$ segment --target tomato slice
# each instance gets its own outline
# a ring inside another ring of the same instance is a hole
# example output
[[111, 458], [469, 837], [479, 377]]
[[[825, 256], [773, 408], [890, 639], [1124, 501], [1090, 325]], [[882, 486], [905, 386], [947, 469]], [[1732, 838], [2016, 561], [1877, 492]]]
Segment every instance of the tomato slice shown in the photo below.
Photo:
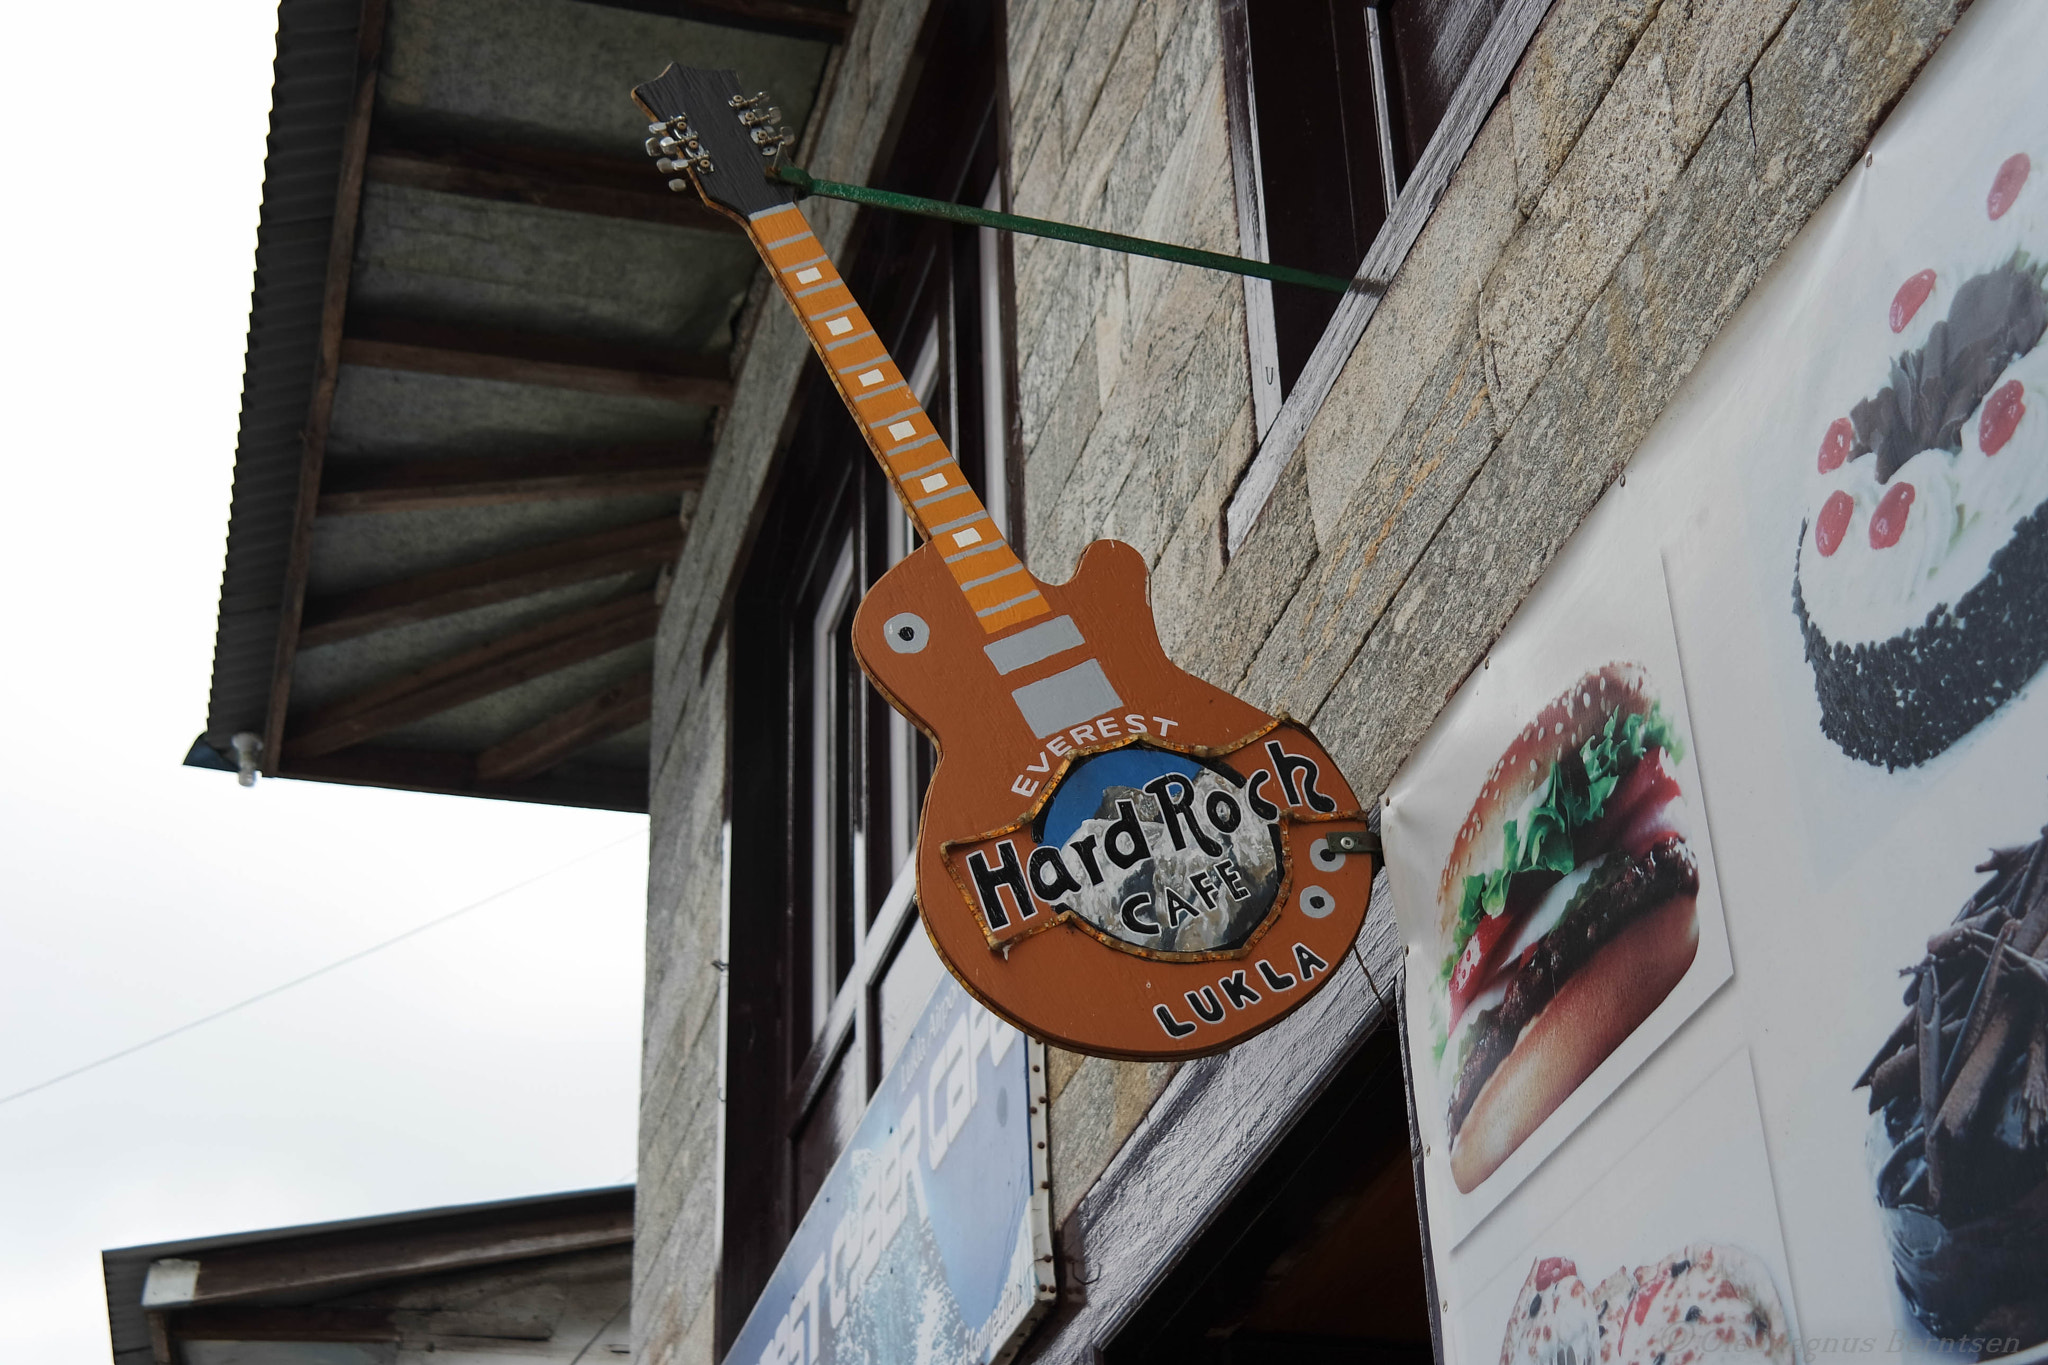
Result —
[[1449, 986], [1451, 1023], [1454, 1027], [1473, 998], [1482, 993], [1507, 964], [1501, 960], [1500, 950], [1559, 877], [1551, 872], [1525, 872], [1512, 879], [1506, 905], [1500, 915], [1482, 917], [1452, 972]]

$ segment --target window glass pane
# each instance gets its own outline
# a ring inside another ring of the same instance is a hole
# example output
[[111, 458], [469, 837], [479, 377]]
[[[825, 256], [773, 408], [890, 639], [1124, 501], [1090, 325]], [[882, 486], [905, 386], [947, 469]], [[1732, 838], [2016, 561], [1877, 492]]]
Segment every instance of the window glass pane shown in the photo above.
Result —
[[1426, 147], [1505, 0], [1394, 0], [1380, 7], [1388, 40], [1390, 101], [1396, 108], [1394, 138], [1410, 167]]
[[866, 918], [860, 913], [865, 885], [865, 824], [867, 767], [863, 759], [867, 685], [851, 650], [851, 623], [860, 598], [849, 590], [830, 624], [835, 742], [830, 757], [833, 783], [838, 795], [833, 834], [834, 889], [832, 898], [833, 984], [835, 990], [846, 981], [855, 959]]
[[822, 1028], [857, 950], [855, 840], [862, 807], [859, 784], [866, 767], [858, 761], [861, 739], [861, 675], [851, 655], [850, 618], [858, 604], [853, 533], [844, 533], [824, 586], [814, 600], [808, 628], [807, 677], [809, 728], [809, 836], [807, 918], [811, 986], [809, 1012], [813, 1035]]
[[[1386, 217], [1365, 6], [1348, 0], [1283, 0], [1247, 5], [1253, 87], [1270, 259], [1279, 263], [1343, 277], [1353, 274]], [[1293, 286], [1275, 285], [1272, 292], [1282, 393], [1292, 389], [1336, 307], [1338, 296]]]

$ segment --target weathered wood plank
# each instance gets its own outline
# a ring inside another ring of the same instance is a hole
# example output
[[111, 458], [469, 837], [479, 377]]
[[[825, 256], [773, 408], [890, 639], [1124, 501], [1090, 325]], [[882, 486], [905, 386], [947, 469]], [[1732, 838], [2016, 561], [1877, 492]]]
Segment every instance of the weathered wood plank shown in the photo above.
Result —
[[388, 1308], [281, 1307], [227, 1306], [180, 1311], [169, 1316], [167, 1331], [177, 1341], [265, 1341], [366, 1343], [399, 1341], [402, 1336]]
[[516, 1221], [451, 1218], [446, 1226], [415, 1224], [394, 1229], [375, 1227], [228, 1247], [196, 1255], [200, 1267], [190, 1304], [215, 1305], [265, 1294], [336, 1289], [380, 1280], [482, 1267], [531, 1258], [631, 1244], [633, 1225], [631, 1202], [592, 1199], [588, 1206], [542, 1212]]
[[1402, 955], [1386, 875], [1380, 872], [1356, 953], [1343, 959], [1336, 979], [1282, 1024], [1223, 1054], [1184, 1064], [1061, 1230], [1070, 1280], [1086, 1280], [1085, 1299], [1063, 1305], [1033, 1344], [1035, 1360], [1091, 1360], [1138, 1308], [1374, 1028], [1384, 1023]]
[[631, 676], [562, 711], [535, 726], [483, 751], [476, 761], [480, 780], [518, 780], [543, 771], [576, 752], [645, 721], [651, 713], [652, 670]]
[[682, 528], [674, 516], [663, 517], [414, 576], [340, 596], [312, 607], [300, 635], [301, 644], [309, 648], [593, 579], [658, 565], [672, 557], [682, 542]]
[[330, 470], [317, 509], [322, 516], [440, 509], [567, 499], [675, 494], [701, 486], [707, 451], [697, 441], [518, 456], [453, 457], [413, 460], [354, 460]]

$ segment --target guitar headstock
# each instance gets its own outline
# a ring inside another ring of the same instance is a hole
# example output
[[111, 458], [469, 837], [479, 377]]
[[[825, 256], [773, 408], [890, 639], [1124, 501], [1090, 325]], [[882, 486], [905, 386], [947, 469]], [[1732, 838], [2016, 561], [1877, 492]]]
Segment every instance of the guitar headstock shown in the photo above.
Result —
[[633, 98], [650, 120], [645, 148], [659, 171], [673, 176], [669, 188], [679, 192], [695, 189], [707, 203], [743, 218], [793, 201], [790, 188], [762, 173], [794, 139], [764, 94], [744, 94], [733, 71], [683, 67], [672, 64], [658, 78], [634, 87]]

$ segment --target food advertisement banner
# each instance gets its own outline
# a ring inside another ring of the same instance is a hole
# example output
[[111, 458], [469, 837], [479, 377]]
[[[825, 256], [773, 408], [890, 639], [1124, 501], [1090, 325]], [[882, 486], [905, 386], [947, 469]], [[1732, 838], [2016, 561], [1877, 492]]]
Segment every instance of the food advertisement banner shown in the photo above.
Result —
[[1687, 1365], [1703, 1359], [2048, 1359], [2048, 656], [2048, 6], [2027, 0], [1979, 0], [1842, 184], [1711, 346], [1685, 388], [1396, 780], [1382, 816], [1407, 962], [1403, 1000], [1444, 1347], [1451, 1365]]
[[731, 1365], [909, 1365], [926, 1362], [999, 1365], [1013, 1358], [1027, 1329], [1053, 1297], [1045, 1146], [1044, 1049], [990, 1013], [945, 976], [872, 1099], [847, 1148], [839, 1155], [725, 1359]]

